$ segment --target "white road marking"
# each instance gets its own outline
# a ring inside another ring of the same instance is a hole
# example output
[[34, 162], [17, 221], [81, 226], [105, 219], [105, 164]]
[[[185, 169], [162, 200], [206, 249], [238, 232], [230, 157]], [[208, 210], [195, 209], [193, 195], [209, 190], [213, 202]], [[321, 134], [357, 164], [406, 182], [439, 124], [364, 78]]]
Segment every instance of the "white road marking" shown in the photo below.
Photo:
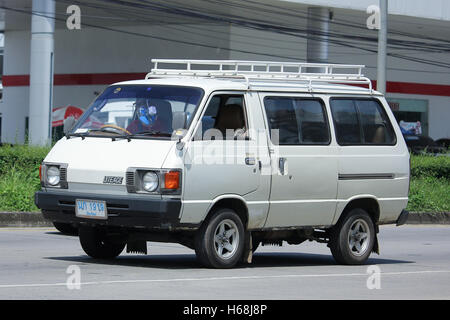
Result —
[[56, 228], [50, 227], [0, 227], [0, 232], [3, 231], [57, 231]]
[[[263, 276], [245, 276], [223, 277], [193, 278], [154, 279], [119, 280], [94, 281], [92, 282], [81, 282], [80, 286], [91, 285], [122, 284], [151, 283], [185, 282], [203, 281], [246, 280], [278, 279], [287, 278], [311, 278], [334, 277], [367, 277], [368, 273], [350, 273], [346, 274], [317, 274], [295, 275], [285, 275]], [[412, 275], [444, 273], [450, 273], [450, 270], [424, 270], [420, 271], [390, 272], [382, 272], [380, 276]], [[0, 288], [22, 288], [67, 286], [66, 282], [62, 283], [20, 284], [10, 284], [0, 285]]]

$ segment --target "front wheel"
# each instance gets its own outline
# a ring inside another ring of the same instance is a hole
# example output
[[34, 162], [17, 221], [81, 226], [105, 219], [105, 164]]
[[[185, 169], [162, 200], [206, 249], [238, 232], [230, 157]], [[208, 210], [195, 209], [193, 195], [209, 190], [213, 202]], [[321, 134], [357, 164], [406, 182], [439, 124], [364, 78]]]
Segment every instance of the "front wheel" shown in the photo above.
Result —
[[86, 227], [84, 226], [79, 228], [79, 235], [80, 243], [85, 253], [93, 258], [102, 259], [112, 259], [118, 256], [123, 250], [126, 244], [120, 241], [115, 241], [109, 237], [104, 231], [91, 227]]
[[239, 216], [232, 209], [219, 209], [209, 220], [204, 223], [197, 233], [195, 241], [195, 248], [196, 254], [201, 263], [207, 267], [220, 268], [233, 268], [241, 259], [243, 254], [245, 241], [244, 236], [244, 226]]
[[374, 222], [366, 211], [359, 208], [351, 210], [332, 230], [329, 245], [333, 256], [337, 263], [351, 265], [364, 264], [369, 257], [373, 249], [375, 240], [375, 231]]

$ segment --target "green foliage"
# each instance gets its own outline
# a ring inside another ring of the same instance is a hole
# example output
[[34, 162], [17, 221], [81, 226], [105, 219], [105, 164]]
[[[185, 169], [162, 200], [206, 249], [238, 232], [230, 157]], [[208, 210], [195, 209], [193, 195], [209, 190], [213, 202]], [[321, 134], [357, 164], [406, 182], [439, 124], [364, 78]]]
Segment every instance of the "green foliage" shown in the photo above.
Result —
[[34, 192], [40, 189], [39, 171], [39, 167], [46, 155], [51, 148], [47, 147], [14, 146], [4, 146], [0, 148], [0, 211], [8, 211], [12, 212], [21, 211], [27, 212], [32, 211], [39, 211], [34, 204]]
[[40, 186], [39, 175], [38, 171], [33, 171], [30, 173], [25, 173], [21, 168], [13, 167], [0, 177], [0, 210], [10, 212], [22, 211], [23, 212], [29, 212], [38, 211], [37, 207], [34, 204], [34, 194], [36, 190], [39, 190]]
[[25, 145], [18, 145], [16, 146], [4, 146], [0, 147], [0, 176], [6, 174], [14, 167], [15, 167], [22, 171], [30, 173], [34, 171], [38, 170], [41, 163], [49, 151], [50, 151], [50, 147], [33, 147]]
[[413, 178], [411, 182], [408, 206], [407, 210], [419, 212], [450, 212], [450, 180], [448, 179], [431, 177]]
[[411, 176], [414, 178], [419, 178], [432, 177], [440, 179], [441, 178], [449, 180], [450, 178], [450, 157], [446, 156], [432, 156], [423, 155], [419, 156], [411, 156]]

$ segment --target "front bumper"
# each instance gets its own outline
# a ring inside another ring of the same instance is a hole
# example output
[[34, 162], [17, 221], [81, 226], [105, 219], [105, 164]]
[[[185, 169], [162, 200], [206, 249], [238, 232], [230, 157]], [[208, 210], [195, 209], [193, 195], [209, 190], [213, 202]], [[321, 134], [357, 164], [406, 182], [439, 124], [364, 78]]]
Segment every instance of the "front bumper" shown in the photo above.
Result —
[[[53, 191], [49, 192], [41, 191], [35, 192], [35, 203], [38, 208], [42, 210], [44, 218], [53, 222], [77, 224], [100, 225], [131, 228], [164, 229], [192, 228], [196, 227], [192, 225], [181, 225], [179, 218], [181, 207], [181, 199], [150, 199], [143, 197], [138, 197], [96, 194], [73, 193]], [[76, 199], [88, 199], [105, 201], [107, 206], [108, 218], [105, 220], [82, 218], [75, 216], [75, 205]]]

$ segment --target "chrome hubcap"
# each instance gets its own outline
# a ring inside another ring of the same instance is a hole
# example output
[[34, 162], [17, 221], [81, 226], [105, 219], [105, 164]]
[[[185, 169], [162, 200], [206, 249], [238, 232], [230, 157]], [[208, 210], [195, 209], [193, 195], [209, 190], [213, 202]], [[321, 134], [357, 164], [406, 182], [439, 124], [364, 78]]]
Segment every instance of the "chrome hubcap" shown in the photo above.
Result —
[[348, 243], [351, 253], [356, 256], [361, 256], [365, 254], [368, 248], [370, 239], [370, 230], [368, 225], [366, 221], [362, 219], [358, 219], [353, 222], [350, 228], [348, 235]]
[[228, 259], [232, 257], [235, 253], [237, 249], [239, 242], [239, 234], [237, 226], [232, 220], [227, 219], [219, 223], [214, 233], [214, 244], [216, 252], [219, 257], [223, 259]]

